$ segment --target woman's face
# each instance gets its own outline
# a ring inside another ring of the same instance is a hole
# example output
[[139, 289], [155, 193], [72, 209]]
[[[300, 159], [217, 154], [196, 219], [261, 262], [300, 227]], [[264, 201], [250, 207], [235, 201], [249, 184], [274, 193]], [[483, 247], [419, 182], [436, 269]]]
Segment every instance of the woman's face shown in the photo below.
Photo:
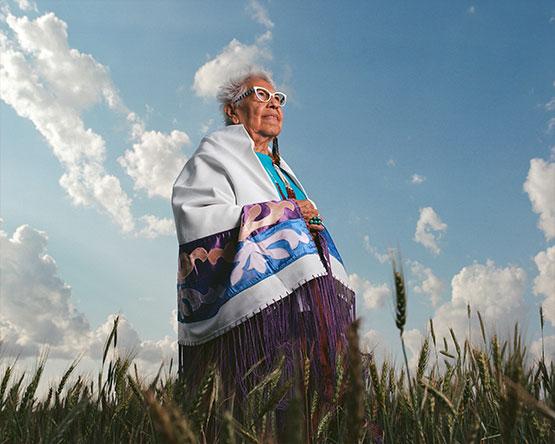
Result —
[[[268, 103], [261, 102], [254, 93], [243, 99], [234, 106], [231, 117], [232, 121], [237, 124], [242, 123], [251, 137], [257, 143], [266, 142], [278, 136], [282, 128], [283, 110], [279, 105], [278, 100], [274, 95]], [[273, 85], [262, 79], [253, 78], [245, 85], [248, 90], [254, 86], [260, 86], [265, 88], [272, 93], [275, 92]]]

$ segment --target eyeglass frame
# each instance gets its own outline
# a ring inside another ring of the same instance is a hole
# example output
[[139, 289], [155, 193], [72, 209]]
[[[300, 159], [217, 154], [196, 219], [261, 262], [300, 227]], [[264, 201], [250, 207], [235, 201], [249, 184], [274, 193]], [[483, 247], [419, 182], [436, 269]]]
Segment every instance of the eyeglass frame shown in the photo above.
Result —
[[[253, 86], [246, 91], [238, 97], [231, 102], [234, 104], [242, 100], [250, 95], [254, 93], [257, 99], [262, 103], [269, 103], [277, 94], [281, 94], [283, 97], [283, 105], [280, 102], [278, 98], [278, 105], [281, 107], [285, 106], [287, 98], [287, 95], [284, 93], [279, 91], [271, 92], [267, 89], [263, 87], [257, 86]], [[257, 93], [258, 89], [265, 91], [269, 96], [268, 100], [265, 101], [261, 99]]]

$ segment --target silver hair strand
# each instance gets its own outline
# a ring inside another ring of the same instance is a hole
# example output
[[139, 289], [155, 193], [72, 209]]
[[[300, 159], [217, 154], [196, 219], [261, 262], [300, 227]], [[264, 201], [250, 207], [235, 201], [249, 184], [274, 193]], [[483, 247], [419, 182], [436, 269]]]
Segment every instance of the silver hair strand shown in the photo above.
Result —
[[255, 78], [263, 80], [273, 85], [274, 84], [270, 74], [266, 71], [258, 69], [249, 68], [247, 71], [233, 77], [228, 80], [222, 85], [220, 87], [217, 94], [217, 99], [220, 104], [220, 108], [222, 112], [224, 119], [226, 125], [232, 125], [233, 123], [229, 117], [225, 114], [224, 108], [225, 106], [234, 102], [241, 94], [245, 93], [247, 89], [245, 85], [252, 79]]

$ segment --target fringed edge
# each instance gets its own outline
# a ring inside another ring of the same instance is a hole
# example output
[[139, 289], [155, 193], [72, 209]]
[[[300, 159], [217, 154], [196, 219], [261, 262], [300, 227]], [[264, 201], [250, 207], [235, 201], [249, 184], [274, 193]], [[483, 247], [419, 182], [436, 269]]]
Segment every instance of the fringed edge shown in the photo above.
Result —
[[309, 279], [291, 293], [276, 300], [230, 327], [227, 332], [205, 343], [192, 345], [179, 344], [179, 369], [181, 377], [191, 387], [196, 386], [210, 364], [214, 364], [221, 375], [224, 389], [227, 393], [234, 393], [241, 398], [245, 397], [252, 388], [273, 369], [281, 356], [285, 358], [282, 376], [284, 380], [293, 376], [298, 368], [303, 366], [305, 357], [311, 358], [311, 385], [329, 393], [335, 381], [336, 362], [338, 354], [347, 350], [347, 331], [355, 316], [355, 302], [354, 293], [339, 281], [325, 274]]
[[[317, 278], [320, 278], [326, 276], [326, 270], [323, 273], [313, 274], [309, 278], [299, 281], [297, 285], [294, 288], [286, 290], [284, 293], [272, 298], [271, 300], [263, 304], [236, 320], [232, 321], [228, 324], [224, 325], [202, 339], [197, 341], [187, 341], [182, 339], [178, 339], [178, 344], [184, 346], [196, 346], [204, 344], [217, 338], [227, 333], [234, 328], [244, 323], [250, 319], [273, 306], [277, 303], [293, 294], [296, 290]], [[334, 277], [334, 279], [349, 290], [353, 291], [340, 280]], [[243, 297], [240, 293], [234, 297]]]

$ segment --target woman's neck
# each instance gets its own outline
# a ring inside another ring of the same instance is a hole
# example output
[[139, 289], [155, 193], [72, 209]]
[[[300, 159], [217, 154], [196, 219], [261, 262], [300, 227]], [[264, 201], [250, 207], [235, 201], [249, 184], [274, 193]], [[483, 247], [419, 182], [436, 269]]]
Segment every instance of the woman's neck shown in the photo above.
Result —
[[263, 154], [269, 154], [270, 152], [269, 145], [273, 138], [269, 138], [265, 137], [266, 138], [262, 138], [253, 140], [254, 144], [254, 151], [259, 152]]
[[264, 154], [270, 154], [270, 151], [267, 144], [263, 144], [261, 145], [255, 145], [254, 147], [254, 151], [257, 152]]

